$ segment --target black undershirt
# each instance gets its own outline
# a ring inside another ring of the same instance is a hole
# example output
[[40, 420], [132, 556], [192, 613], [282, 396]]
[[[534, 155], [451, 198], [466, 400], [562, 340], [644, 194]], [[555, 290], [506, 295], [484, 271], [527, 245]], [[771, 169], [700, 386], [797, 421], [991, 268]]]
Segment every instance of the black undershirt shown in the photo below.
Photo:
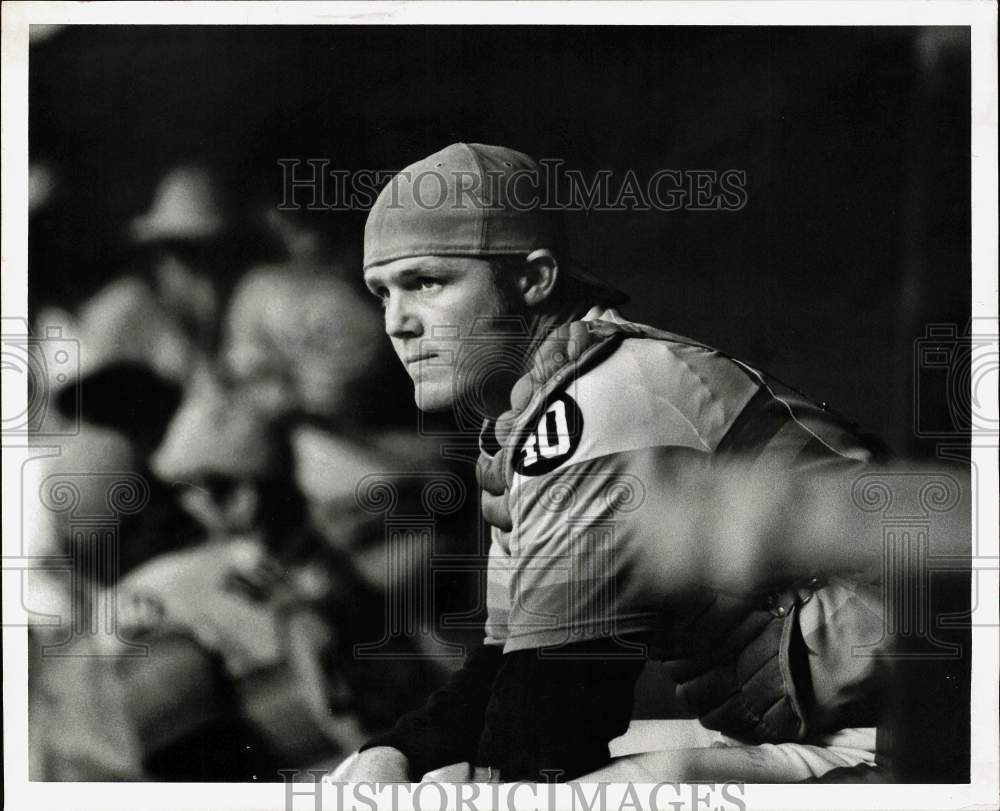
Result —
[[561, 781], [574, 779], [606, 764], [610, 759], [607, 742], [626, 731], [632, 712], [634, 686], [646, 659], [618, 641], [606, 639], [547, 649], [518, 651], [504, 655], [499, 647], [483, 645], [472, 652], [448, 684], [433, 694], [423, 707], [403, 716], [390, 731], [369, 741], [362, 749], [388, 745], [402, 752], [409, 761], [409, 779], [417, 782], [428, 771], [458, 762], [495, 767], [504, 781]]

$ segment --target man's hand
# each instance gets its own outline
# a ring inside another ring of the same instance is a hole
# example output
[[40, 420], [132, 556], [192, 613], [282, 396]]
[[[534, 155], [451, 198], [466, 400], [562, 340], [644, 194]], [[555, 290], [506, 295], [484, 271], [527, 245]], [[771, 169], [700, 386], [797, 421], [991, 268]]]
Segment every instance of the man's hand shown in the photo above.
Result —
[[331, 779], [336, 782], [374, 782], [378, 783], [409, 782], [409, 764], [405, 754], [391, 747], [379, 746], [351, 755], [337, 767], [331, 775]]
[[421, 778], [421, 782], [448, 783], [479, 782], [489, 782], [488, 778], [476, 779], [480, 777], [479, 772], [488, 773], [487, 769], [473, 769], [469, 762], [461, 762], [442, 767], [428, 772]]

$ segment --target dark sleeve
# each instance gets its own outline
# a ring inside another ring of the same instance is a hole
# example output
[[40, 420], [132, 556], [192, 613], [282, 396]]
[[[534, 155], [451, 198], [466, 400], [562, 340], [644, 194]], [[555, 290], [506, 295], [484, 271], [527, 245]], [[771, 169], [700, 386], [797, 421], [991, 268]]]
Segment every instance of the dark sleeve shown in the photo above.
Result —
[[572, 780], [609, 763], [608, 741], [626, 732], [632, 713], [634, 687], [646, 657], [614, 640], [598, 640], [554, 649], [517, 651], [505, 655], [487, 706], [477, 765], [497, 767], [502, 780], [542, 782]]
[[402, 752], [409, 760], [409, 778], [418, 782], [426, 772], [458, 762], [475, 763], [478, 742], [483, 729], [484, 715], [493, 682], [501, 665], [502, 649], [496, 646], [482, 645], [469, 654], [460, 670], [456, 672], [445, 686], [434, 692], [423, 706], [402, 716], [391, 730], [365, 743], [362, 750], [380, 746], [392, 747]]

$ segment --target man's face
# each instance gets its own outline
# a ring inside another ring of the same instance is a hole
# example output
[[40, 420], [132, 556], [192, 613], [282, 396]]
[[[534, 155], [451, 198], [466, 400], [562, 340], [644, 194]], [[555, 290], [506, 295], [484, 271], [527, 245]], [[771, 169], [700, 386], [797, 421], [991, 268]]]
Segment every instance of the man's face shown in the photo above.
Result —
[[422, 411], [438, 411], [450, 408], [456, 401], [468, 396], [479, 375], [460, 369], [459, 349], [475, 328], [480, 328], [493, 317], [506, 314], [506, 304], [495, 284], [492, 270], [488, 261], [476, 258], [427, 256], [401, 259], [370, 269], [365, 273], [366, 286], [381, 300], [384, 311], [385, 332], [389, 335], [394, 349], [414, 383], [416, 404]]

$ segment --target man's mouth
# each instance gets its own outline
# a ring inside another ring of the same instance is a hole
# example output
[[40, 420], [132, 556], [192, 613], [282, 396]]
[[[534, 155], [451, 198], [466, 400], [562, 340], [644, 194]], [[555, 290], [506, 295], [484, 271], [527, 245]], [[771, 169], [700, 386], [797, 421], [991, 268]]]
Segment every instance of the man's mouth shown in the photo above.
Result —
[[437, 357], [437, 353], [433, 352], [424, 352], [417, 354], [407, 356], [404, 361], [407, 366]]

